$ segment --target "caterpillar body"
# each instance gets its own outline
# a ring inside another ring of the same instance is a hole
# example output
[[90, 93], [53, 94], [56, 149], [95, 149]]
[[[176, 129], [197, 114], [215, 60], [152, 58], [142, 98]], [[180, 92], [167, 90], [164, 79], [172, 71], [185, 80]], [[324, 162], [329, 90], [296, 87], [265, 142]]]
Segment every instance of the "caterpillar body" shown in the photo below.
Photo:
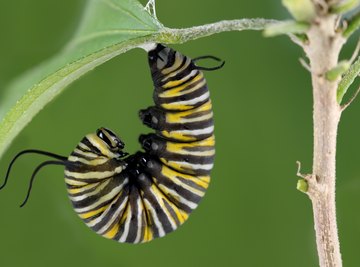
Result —
[[65, 165], [65, 181], [70, 199], [75, 211], [88, 227], [104, 237], [125, 243], [143, 243], [165, 235], [175, 230], [184, 223], [203, 197], [210, 181], [210, 172], [213, 167], [215, 152], [214, 124], [211, 102], [205, 78], [201, 69], [207, 68], [198, 67], [193, 60], [172, 49], [161, 44], [158, 44], [148, 52], [148, 59], [154, 86], [153, 100], [155, 105], [139, 112], [140, 118], [144, 124], [155, 130], [155, 133], [140, 135], [139, 140], [144, 151], [129, 155], [123, 151], [125, 145], [115, 133], [104, 127], [84, 137], [69, 156], [65, 157], [38, 150], [25, 150], [19, 153], [10, 164], [3, 187], [6, 183], [12, 165], [19, 156], [26, 153], [36, 153], [53, 157], [57, 160], [45, 161], [36, 168], [31, 179], [28, 194], [23, 204], [27, 201], [35, 175], [43, 167], [50, 164]]

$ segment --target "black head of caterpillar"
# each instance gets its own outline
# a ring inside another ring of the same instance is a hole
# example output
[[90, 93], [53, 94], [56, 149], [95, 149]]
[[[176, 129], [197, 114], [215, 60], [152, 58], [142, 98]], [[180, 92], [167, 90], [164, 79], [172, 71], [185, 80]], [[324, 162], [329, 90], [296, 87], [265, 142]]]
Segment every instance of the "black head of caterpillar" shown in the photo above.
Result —
[[139, 112], [140, 118], [144, 124], [155, 130], [155, 133], [141, 135], [138, 139], [144, 151], [130, 155], [123, 151], [125, 144], [115, 133], [106, 128], [101, 128], [83, 138], [68, 157], [63, 156], [40, 150], [25, 150], [16, 155], [9, 166], [2, 189], [7, 182], [12, 165], [21, 155], [34, 153], [54, 158], [40, 164], [34, 171], [31, 177], [27, 196], [21, 207], [27, 202], [36, 174], [46, 165], [62, 165], [65, 169], [65, 181], [70, 199], [76, 213], [92, 230], [105, 237], [119, 242], [140, 243], [149, 241], [173, 231], [186, 221], [190, 213], [194, 210], [205, 193], [210, 181], [210, 172], [212, 168], [215, 154], [215, 143], [212, 107], [206, 82], [201, 70], [211, 70], [221, 68], [224, 63], [212, 68], [198, 67], [195, 62], [204, 58], [220, 60], [211, 56], [200, 57], [193, 60], [166, 46], [157, 43], [147, 54], [154, 86], [154, 105]]

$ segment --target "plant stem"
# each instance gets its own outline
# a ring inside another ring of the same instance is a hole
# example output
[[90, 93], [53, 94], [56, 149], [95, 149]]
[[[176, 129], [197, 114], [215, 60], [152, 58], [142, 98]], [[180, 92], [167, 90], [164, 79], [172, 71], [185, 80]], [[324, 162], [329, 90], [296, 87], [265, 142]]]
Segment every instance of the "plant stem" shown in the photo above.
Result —
[[309, 190], [307, 192], [312, 202], [316, 235], [317, 248], [321, 267], [341, 267], [342, 265], [336, 219], [335, 190], [336, 164], [336, 141], [338, 125], [341, 114], [341, 109], [337, 101], [337, 90], [339, 79], [335, 81], [330, 81], [326, 80], [326, 72], [337, 66], [339, 53], [344, 42], [344, 38], [335, 31], [337, 17], [333, 15], [327, 15], [318, 18], [312, 25], [308, 33], [309, 45], [304, 48], [310, 61], [312, 77], [313, 93], [314, 102], [313, 111], [314, 134], [313, 169], [312, 174], [308, 176]]
[[161, 33], [162, 36], [159, 41], [166, 43], [182, 43], [204, 37], [212, 35], [216, 33], [231, 31], [256, 30], [264, 30], [265, 27], [273, 23], [278, 23], [279, 21], [268, 19], [256, 18], [258, 19], [245, 19], [225, 20], [209, 24], [187, 28], [178, 29], [172, 28], [164, 28]]

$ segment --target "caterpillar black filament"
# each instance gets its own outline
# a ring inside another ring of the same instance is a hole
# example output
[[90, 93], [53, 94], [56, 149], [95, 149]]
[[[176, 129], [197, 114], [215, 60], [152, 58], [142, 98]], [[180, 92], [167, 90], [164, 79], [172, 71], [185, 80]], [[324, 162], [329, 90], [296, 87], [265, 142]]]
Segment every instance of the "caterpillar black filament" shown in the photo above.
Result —
[[[173, 231], [186, 221], [191, 211], [195, 209], [208, 187], [215, 154], [215, 145], [212, 107], [206, 82], [201, 69], [218, 69], [224, 65], [213, 68], [198, 67], [195, 62], [203, 57], [193, 60], [170, 48], [157, 44], [148, 53], [148, 58], [155, 89], [153, 98], [155, 105], [139, 112], [140, 117], [144, 124], [157, 132], [138, 137], [144, 151], [129, 155], [123, 151], [124, 145], [120, 138], [109, 129], [101, 128], [94, 133], [86, 135], [80, 142], [68, 158], [40, 150], [24, 150], [17, 155], [10, 164], [3, 187], [7, 182], [12, 165], [19, 156], [28, 153], [37, 153], [55, 158], [55, 160], [45, 161], [36, 168], [31, 178], [28, 193], [23, 205], [28, 199], [35, 176], [42, 167], [51, 164], [65, 165], [65, 180], [69, 196], [75, 211], [88, 226], [100, 235], [119, 242], [140, 243], [149, 241]], [[219, 59], [207, 55], [205, 58]]]

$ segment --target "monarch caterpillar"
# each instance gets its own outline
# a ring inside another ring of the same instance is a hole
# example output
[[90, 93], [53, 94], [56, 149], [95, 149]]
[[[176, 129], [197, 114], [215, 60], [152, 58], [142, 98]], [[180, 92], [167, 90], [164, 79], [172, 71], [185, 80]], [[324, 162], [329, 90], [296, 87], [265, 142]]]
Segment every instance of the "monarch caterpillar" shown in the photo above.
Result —
[[103, 236], [120, 242], [135, 243], [142, 243], [164, 235], [177, 229], [197, 206], [208, 186], [215, 153], [214, 146], [215, 142], [212, 107], [206, 82], [201, 70], [214, 70], [222, 67], [224, 62], [213, 68], [198, 67], [195, 63], [198, 59], [209, 58], [220, 61], [217, 57], [208, 56], [200, 57], [193, 60], [170, 48], [157, 43], [148, 53], [148, 59], [155, 89], [153, 97], [155, 105], [140, 111], [139, 116], [144, 124], [155, 130], [155, 133], [140, 135], [139, 140], [144, 151], [130, 155], [123, 151], [125, 145], [119, 137], [109, 129], [101, 128], [83, 138], [68, 157], [63, 156], [40, 150], [25, 150], [17, 154], [10, 163], [2, 189], [6, 185], [12, 166], [19, 156], [29, 153], [35, 153], [55, 158], [39, 164], [32, 174], [27, 195], [21, 206], [25, 204], [29, 198], [33, 182], [38, 171], [47, 165], [63, 165], [65, 169], [65, 181], [70, 199], [75, 211], [88, 227]]

